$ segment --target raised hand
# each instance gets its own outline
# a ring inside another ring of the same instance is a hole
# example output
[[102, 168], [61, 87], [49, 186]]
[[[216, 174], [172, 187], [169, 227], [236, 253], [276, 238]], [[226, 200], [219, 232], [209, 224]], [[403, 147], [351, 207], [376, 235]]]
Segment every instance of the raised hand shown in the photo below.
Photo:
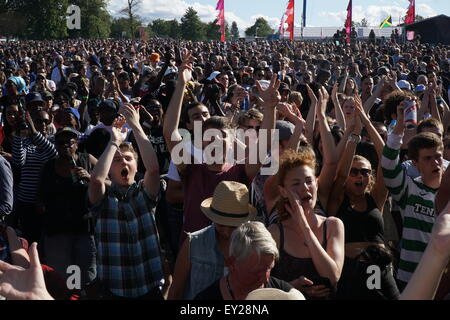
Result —
[[187, 49], [183, 49], [181, 53], [182, 57], [182, 63], [179, 69], [179, 71], [178, 80], [185, 84], [186, 83], [192, 79], [192, 75], [193, 69], [192, 63], [196, 60], [192, 55], [192, 51], [188, 51]]
[[280, 93], [279, 93], [278, 89], [280, 85], [280, 81], [278, 79], [277, 81], [277, 76], [275, 73], [272, 77], [271, 81], [268, 88], [267, 89], [263, 89], [260, 84], [259, 81], [256, 81], [256, 86], [257, 86], [260, 98], [264, 101], [264, 105], [269, 107], [274, 108], [277, 106], [281, 99]]
[[137, 110], [134, 106], [130, 104], [127, 104], [123, 107], [122, 112], [128, 124], [129, 124], [131, 128], [135, 129], [140, 127], [140, 123], [139, 121], [140, 117], [139, 110]]
[[126, 139], [128, 130], [129, 129], [120, 125], [120, 121], [118, 117], [113, 123], [111, 129], [111, 142], [112, 142], [120, 146]]
[[355, 111], [362, 121], [368, 120], [368, 117], [365, 111], [364, 110], [363, 105], [361, 99], [359, 95], [355, 95], [354, 97], [355, 101]]
[[308, 95], [311, 101], [311, 104], [317, 103], [318, 101], [318, 99], [314, 92], [308, 84], [306, 84], [306, 88], [307, 88]]
[[33, 243], [30, 247], [28, 253], [30, 257], [30, 266], [27, 270], [18, 266], [14, 266], [0, 260], [0, 294], [9, 300], [53, 300], [53, 299], [48, 292], [45, 285], [44, 277], [37, 250], [37, 244]]
[[326, 110], [329, 99], [329, 95], [326, 89], [322, 86], [319, 90], [319, 106], [318, 111], [319, 111], [324, 115], [326, 114]]
[[336, 83], [335, 81], [335, 84], [333, 85], [332, 94], [331, 92], [331, 97], [332, 99], [337, 101], [338, 97], [337, 95], [339, 86], [337, 81]]

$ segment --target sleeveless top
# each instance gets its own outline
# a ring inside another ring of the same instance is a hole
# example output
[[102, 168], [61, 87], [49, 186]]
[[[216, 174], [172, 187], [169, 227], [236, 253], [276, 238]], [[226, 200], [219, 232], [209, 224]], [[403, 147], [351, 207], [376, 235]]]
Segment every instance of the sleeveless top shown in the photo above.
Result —
[[223, 255], [219, 248], [216, 238], [214, 224], [195, 232], [188, 234], [190, 245], [190, 257], [191, 269], [187, 287], [183, 298], [187, 300], [192, 300], [197, 294], [201, 292], [223, 276], [226, 272]]
[[[320, 277], [313, 262], [312, 258], [302, 258], [294, 257], [287, 253], [284, 249], [284, 229], [282, 223], [278, 222], [277, 224], [279, 228], [280, 232], [280, 238], [279, 259], [275, 266], [272, 270], [271, 275], [279, 279], [289, 282], [303, 276], [309, 279]], [[327, 245], [327, 224], [325, 219], [323, 230], [323, 239], [322, 246], [326, 251]]]
[[354, 210], [351, 206], [348, 196], [345, 193], [344, 199], [338, 211], [337, 216], [339, 218], [343, 221], [345, 229], [345, 243], [366, 242], [384, 243], [384, 224], [383, 217], [374, 200], [370, 194], [365, 195], [367, 203], [367, 209], [362, 212]]

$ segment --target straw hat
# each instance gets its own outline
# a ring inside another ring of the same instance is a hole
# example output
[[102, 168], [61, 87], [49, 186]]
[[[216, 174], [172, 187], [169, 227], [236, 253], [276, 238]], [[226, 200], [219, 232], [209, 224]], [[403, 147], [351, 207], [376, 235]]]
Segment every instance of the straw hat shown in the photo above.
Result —
[[262, 288], [254, 290], [248, 294], [246, 300], [306, 300], [304, 296], [301, 292], [296, 289], [292, 289], [288, 292], [279, 289], [271, 288]]
[[249, 204], [249, 193], [246, 185], [232, 181], [221, 181], [216, 187], [212, 198], [205, 199], [201, 204], [201, 211], [213, 222], [221, 225], [237, 227], [244, 223], [255, 219], [257, 211], [254, 207]]

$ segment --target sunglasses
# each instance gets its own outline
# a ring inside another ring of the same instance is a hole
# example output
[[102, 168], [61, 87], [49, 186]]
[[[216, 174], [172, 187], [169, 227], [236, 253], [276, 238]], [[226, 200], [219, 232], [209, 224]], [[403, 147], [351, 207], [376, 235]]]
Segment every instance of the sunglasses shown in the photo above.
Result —
[[51, 121], [48, 119], [37, 119], [33, 121], [37, 124], [43, 124], [50, 125]]
[[362, 169], [355, 168], [351, 168], [350, 172], [350, 176], [355, 177], [359, 175], [361, 173], [362, 176], [364, 177], [368, 177], [371, 173], [372, 172], [371, 169], [362, 168]]

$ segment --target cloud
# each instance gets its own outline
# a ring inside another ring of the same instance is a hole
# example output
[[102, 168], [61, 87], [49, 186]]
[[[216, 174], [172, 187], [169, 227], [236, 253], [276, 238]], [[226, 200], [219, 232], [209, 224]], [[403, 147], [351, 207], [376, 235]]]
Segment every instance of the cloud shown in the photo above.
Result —
[[[198, 13], [200, 20], [204, 22], [212, 22], [216, 17], [218, 12], [215, 10], [215, 6], [202, 4], [196, 2], [192, 3], [188, 3], [184, 0], [153, 0], [151, 1], [143, 1], [139, 8], [138, 13], [142, 20], [146, 23], [148, 23], [156, 19], [162, 19], [167, 20], [176, 19], [180, 21], [181, 18], [185, 13], [188, 7], [193, 7]], [[234, 20], [237, 24], [242, 35], [247, 27], [252, 26], [257, 18], [262, 17], [266, 19], [273, 29], [277, 29], [280, 23], [280, 19], [261, 15], [254, 15], [250, 19], [245, 19], [233, 12], [229, 11], [225, 11], [225, 17], [230, 26]], [[108, 9], [112, 16], [116, 17], [120, 17], [120, 10], [126, 6], [126, 1], [122, 0], [111, 0], [109, 3]]]
[[[366, 7], [358, 6], [353, 6], [353, 21], [358, 22], [365, 18], [369, 21], [369, 26], [378, 26], [384, 19], [390, 15], [392, 15], [393, 23], [398, 24], [400, 17], [405, 17], [407, 9], [403, 6], [398, 5], [394, 0], [395, 5], [377, 6], [371, 5]], [[345, 22], [347, 14], [346, 10], [336, 12], [329, 12], [323, 11], [319, 13], [319, 16], [330, 20], [331, 21], [336, 23], [336, 25], [343, 26]], [[416, 13], [418, 13], [425, 18], [437, 15], [436, 11], [428, 5], [423, 3], [421, 4], [416, 4]]]

